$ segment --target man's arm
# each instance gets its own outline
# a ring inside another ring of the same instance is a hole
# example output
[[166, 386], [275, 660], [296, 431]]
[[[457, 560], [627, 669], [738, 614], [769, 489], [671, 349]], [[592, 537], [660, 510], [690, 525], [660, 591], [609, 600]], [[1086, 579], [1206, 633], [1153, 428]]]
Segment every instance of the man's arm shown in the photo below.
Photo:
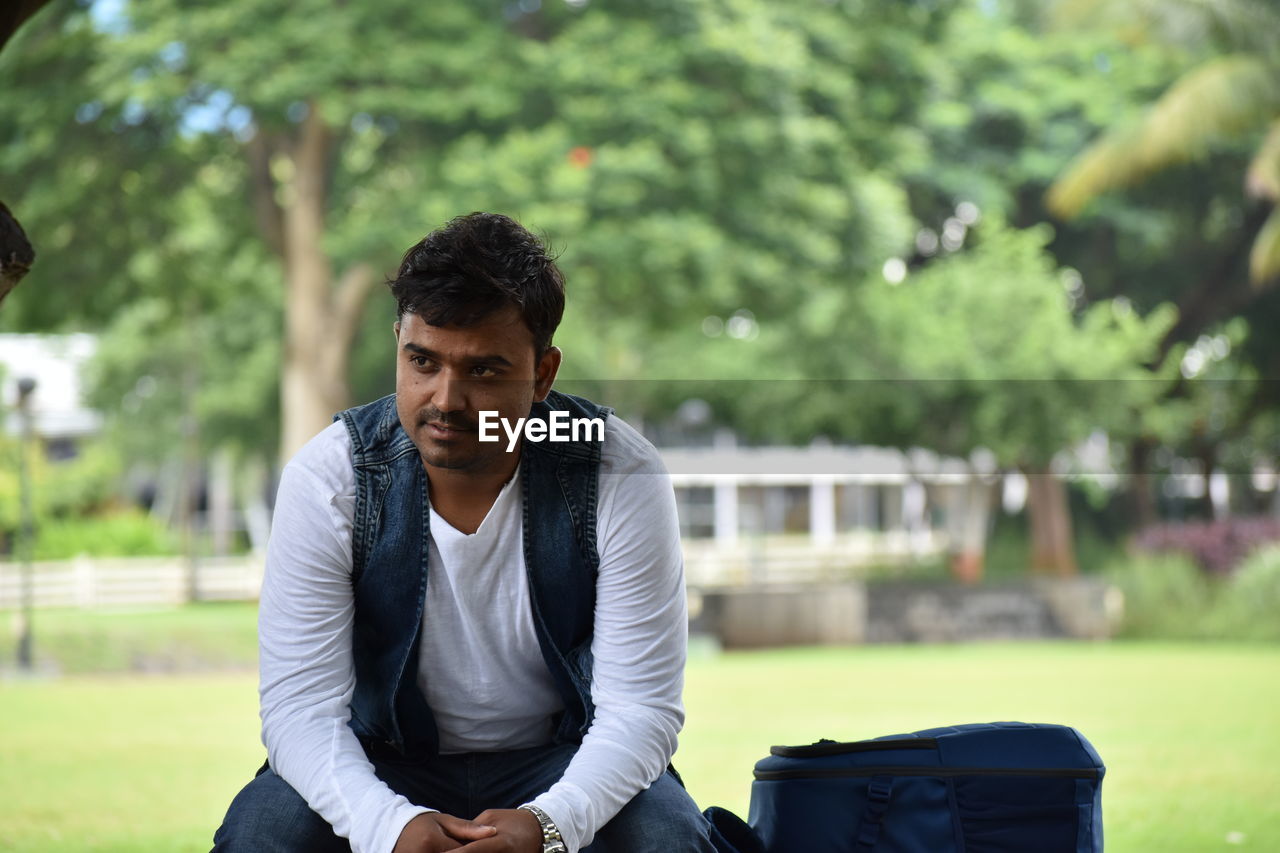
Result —
[[554, 819], [571, 853], [590, 843], [595, 833], [638, 793], [653, 783], [670, 763], [684, 717], [681, 695], [687, 644], [687, 613], [678, 519], [672, 486], [653, 447], [630, 426], [610, 417], [605, 441], [611, 464], [601, 470], [597, 549], [600, 557], [594, 632], [592, 693], [596, 708], [592, 725], [564, 775], [549, 791], [532, 801]]
[[[326, 446], [323, 432], [282, 474], [269, 546], [259, 613], [261, 732], [271, 765], [341, 836], [349, 838], [354, 853], [390, 853], [410, 819], [429, 810], [411, 804], [379, 779], [348, 723], [355, 680], [351, 648], [354, 603], [351, 582], [351, 493], [341, 481], [342, 469], [333, 463], [333, 446]], [[338, 441], [338, 453], [346, 452], [342, 434], [327, 436]], [[417, 850], [454, 849], [418, 845]]]

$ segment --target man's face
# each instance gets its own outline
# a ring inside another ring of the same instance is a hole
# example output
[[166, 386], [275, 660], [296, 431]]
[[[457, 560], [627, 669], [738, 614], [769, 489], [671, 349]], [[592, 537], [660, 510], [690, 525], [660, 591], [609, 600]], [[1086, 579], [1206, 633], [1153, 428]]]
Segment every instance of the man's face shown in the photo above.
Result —
[[487, 474], [514, 470], [516, 455], [508, 452], [505, 435], [499, 427], [500, 441], [483, 443], [478, 440], [478, 420], [480, 411], [493, 411], [512, 424], [528, 415], [533, 403], [546, 398], [560, 361], [560, 351], [553, 347], [536, 359], [532, 334], [515, 307], [508, 307], [469, 327], [431, 326], [416, 314], [407, 314], [395, 326], [397, 342], [396, 380], [397, 408], [402, 426], [415, 443], [426, 466]]

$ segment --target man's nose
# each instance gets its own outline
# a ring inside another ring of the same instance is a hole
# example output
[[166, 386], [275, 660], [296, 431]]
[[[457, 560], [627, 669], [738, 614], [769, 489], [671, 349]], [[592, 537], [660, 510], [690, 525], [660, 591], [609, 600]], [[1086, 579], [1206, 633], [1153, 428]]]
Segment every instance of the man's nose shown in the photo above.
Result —
[[433, 396], [433, 404], [444, 413], [465, 411], [467, 406], [465, 381], [460, 377], [455, 376], [445, 370], [439, 377]]

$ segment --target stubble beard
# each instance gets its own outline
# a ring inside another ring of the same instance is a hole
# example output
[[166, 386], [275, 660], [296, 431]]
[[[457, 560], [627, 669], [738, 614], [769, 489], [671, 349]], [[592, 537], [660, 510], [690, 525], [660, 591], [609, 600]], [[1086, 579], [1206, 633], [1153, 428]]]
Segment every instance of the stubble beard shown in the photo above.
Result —
[[[456, 412], [447, 414], [434, 407], [427, 407], [417, 414], [414, 440], [425, 465], [446, 470], [462, 470], [483, 467], [490, 461], [478, 442], [478, 426], [464, 414]], [[432, 424], [459, 430], [458, 437], [451, 440], [442, 440], [431, 435]]]

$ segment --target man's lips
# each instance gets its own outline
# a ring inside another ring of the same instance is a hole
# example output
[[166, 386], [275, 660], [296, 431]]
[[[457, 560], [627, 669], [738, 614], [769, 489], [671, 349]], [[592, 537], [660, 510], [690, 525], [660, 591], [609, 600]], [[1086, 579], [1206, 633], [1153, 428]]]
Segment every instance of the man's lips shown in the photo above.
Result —
[[444, 423], [437, 421], [427, 421], [424, 424], [430, 434], [440, 437], [456, 437], [474, 431], [474, 429], [465, 425]]

